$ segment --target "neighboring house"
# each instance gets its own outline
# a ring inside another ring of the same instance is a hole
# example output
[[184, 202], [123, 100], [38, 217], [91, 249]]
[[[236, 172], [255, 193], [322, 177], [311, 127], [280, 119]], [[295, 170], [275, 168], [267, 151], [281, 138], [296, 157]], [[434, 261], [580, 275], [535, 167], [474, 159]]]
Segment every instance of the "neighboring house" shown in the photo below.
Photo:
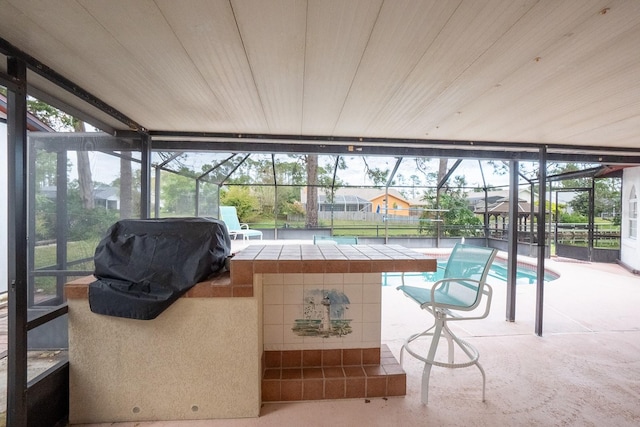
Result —
[[[328, 200], [327, 196], [323, 191], [319, 191], [318, 197], [319, 207], [319, 211], [350, 212], [373, 212], [383, 214], [393, 215], [404, 216], [409, 216], [410, 208], [410, 202], [402, 196], [399, 191], [390, 188], [387, 193], [385, 189], [343, 187], [336, 190], [332, 203]], [[304, 187], [301, 192], [301, 202], [306, 206], [307, 195]]]
[[413, 217], [422, 217], [423, 212], [428, 211], [435, 211], [431, 206], [432, 202], [428, 200], [418, 199], [409, 199], [408, 201], [410, 206], [409, 215]]
[[94, 201], [95, 207], [103, 207], [108, 210], [119, 210], [120, 206], [119, 205], [120, 200], [119, 195], [119, 191], [117, 188], [103, 185], [98, 185], [94, 190]]
[[409, 201], [403, 197], [399, 191], [390, 188], [388, 191], [379, 189], [366, 189], [358, 194], [361, 194], [371, 201], [374, 211], [378, 213], [385, 213], [389, 215], [406, 216], [410, 216], [410, 211], [411, 205]]
[[622, 205], [621, 228], [620, 262], [628, 268], [636, 271], [640, 271], [640, 238], [638, 228], [638, 197], [640, 194], [640, 167], [630, 167], [623, 170], [622, 187]]
[[[120, 206], [119, 189], [113, 187], [100, 184], [95, 187], [93, 192], [94, 198], [94, 204], [96, 208], [102, 207], [108, 210], [119, 210]], [[41, 194], [50, 199], [54, 200], [56, 197], [57, 190], [55, 186], [45, 186], [40, 191]]]
[[318, 207], [319, 211], [350, 212], [372, 212], [372, 206], [371, 202], [356, 195], [349, 195], [337, 194], [333, 197], [333, 201], [328, 200], [328, 197], [324, 193], [318, 195]]

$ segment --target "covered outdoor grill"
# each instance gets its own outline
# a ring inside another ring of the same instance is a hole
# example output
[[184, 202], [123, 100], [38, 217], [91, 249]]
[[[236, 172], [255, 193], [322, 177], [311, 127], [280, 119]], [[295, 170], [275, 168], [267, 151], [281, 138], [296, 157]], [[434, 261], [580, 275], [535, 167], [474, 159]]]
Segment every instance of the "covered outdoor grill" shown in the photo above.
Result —
[[148, 320], [156, 317], [189, 289], [225, 267], [225, 261], [230, 254], [230, 237], [224, 222], [215, 219], [201, 218], [168, 218], [170, 219], [121, 220], [112, 226], [97, 247], [95, 253], [95, 276], [97, 280], [89, 285], [89, 300], [91, 311], [95, 313], [128, 318]]

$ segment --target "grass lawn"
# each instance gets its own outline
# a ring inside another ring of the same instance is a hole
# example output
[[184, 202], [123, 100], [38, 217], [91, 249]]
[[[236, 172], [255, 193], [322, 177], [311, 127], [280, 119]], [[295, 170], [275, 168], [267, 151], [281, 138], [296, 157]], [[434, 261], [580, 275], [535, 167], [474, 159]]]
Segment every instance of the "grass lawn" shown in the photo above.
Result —
[[[418, 224], [388, 223], [388, 230], [384, 230], [387, 225], [383, 222], [376, 223], [361, 221], [333, 220], [333, 235], [338, 236], [384, 237], [386, 232], [392, 237], [435, 237], [435, 224], [429, 224], [428, 228], [420, 232]], [[90, 259], [85, 262], [68, 266], [69, 270], [81, 270], [90, 271], [94, 270], [93, 259], [95, 249], [99, 242], [99, 238], [67, 243], [67, 260]], [[56, 265], [56, 244], [36, 246], [34, 264], [37, 269]], [[36, 277], [35, 282], [36, 291], [48, 294], [55, 294], [55, 277]], [[604, 220], [596, 219], [598, 233], [619, 232], [620, 227]], [[619, 246], [619, 238], [596, 238], [596, 247], [610, 248]], [[251, 224], [251, 228], [269, 229], [274, 227], [273, 219], [258, 221]], [[480, 227], [473, 227], [467, 230], [463, 229], [457, 230], [456, 235], [472, 236], [477, 235], [476, 230], [481, 236], [482, 231]], [[291, 228], [304, 228], [304, 221], [287, 223]], [[330, 221], [320, 221], [320, 227], [331, 227]], [[277, 226], [282, 227], [285, 222], [279, 221]], [[572, 244], [581, 244], [576, 241]], [[555, 248], [551, 248], [553, 253]]]
[[[93, 258], [95, 249], [99, 241], [97, 238], [83, 241], [68, 242], [67, 247], [67, 260], [77, 260], [90, 258], [90, 260], [79, 264], [75, 264], [66, 268], [72, 270], [94, 270]], [[56, 244], [36, 246], [34, 253], [34, 265], [36, 269], [47, 267], [51, 267], [55, 269], [56, 261]], [[37, 293], [43, 293], [49, 295], [55, 295], [56, 281], [55, 277], [46, 277], [40, 276], [35, 278], [35, 288]]]
[[[389, 222], [388, 227], [386, 231], [387, 224], [381, 221], [376, 223], [372, 222], [352, 220], [333, 220], [333, 235], [338, 236], [379, 237], [384, 237], [388, 231], [389, 237], [435, 237], [436, 233], [436, 223], [427, 223], [427, 225], [421, 232], [419, 223], [412, 223], [408, 224], [396, 221]], [[468, 229], [461, 227], [455, 227], [455, 232], [450, 234], [457, 236], [471, 236], [482, 235], [483, 232], [479, 226], [473, 226]], [[274, 220], [267, 220], [257, 221], [250, 224], [250, 228], [263, 229], [269, 229], [274, 228]], [[302, 221], [287, 221], [287, 226], [293, 228], [304, 228], [306, 224]], [[332, 226], [331, 222], [326, 220], [319, 220], [319, 227], [328, 228]], [[278, 220], [278, 228], [284, 227], [285, 221]], [[443, 227], [443, 236], [446, 236], [447, 227]]]

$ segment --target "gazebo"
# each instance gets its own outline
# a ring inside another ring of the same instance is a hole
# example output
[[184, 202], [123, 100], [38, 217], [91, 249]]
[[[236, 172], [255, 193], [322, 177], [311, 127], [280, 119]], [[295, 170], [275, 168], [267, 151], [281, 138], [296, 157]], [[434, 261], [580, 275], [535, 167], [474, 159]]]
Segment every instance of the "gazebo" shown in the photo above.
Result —
[[[489, 228], [491, 223], [493, 223], [492, 231], [497, 232], [505, 233], [507, 229], [507, 219], [512, 206], [508, 199], [502, 198], [486, 207], [481, 203], [476, 206], [474, 212], [479, 215], [487, 215], [489, 219]], [[517, 225], [518, 231], [527, 230], [527, 223], [530, 222], [532, 217], [535, 217], [535, 214], [530, 203], [526, 201], [519, 199], [517, 203]]]

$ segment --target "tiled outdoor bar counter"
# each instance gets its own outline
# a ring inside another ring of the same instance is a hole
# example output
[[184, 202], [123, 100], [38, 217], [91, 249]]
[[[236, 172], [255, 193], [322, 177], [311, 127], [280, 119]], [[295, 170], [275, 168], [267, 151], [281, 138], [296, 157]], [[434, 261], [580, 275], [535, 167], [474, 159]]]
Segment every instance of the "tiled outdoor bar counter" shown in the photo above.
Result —
[[88, 303], [88, 284], [95, 279], [88, 277], [68, 283], [65, 289], [69, 307], [70, 423], [259, 417], [261, 402], [405, 395], [407, 378], [390, 351], [380, 343], [381, 272], [436, 271], [436, 260], [396, 245], [251, 245], [236, 254], [230, 261], [230, 272], [198, 284], [154, 320], [137, 320], [98, 315], [91, 312]]

